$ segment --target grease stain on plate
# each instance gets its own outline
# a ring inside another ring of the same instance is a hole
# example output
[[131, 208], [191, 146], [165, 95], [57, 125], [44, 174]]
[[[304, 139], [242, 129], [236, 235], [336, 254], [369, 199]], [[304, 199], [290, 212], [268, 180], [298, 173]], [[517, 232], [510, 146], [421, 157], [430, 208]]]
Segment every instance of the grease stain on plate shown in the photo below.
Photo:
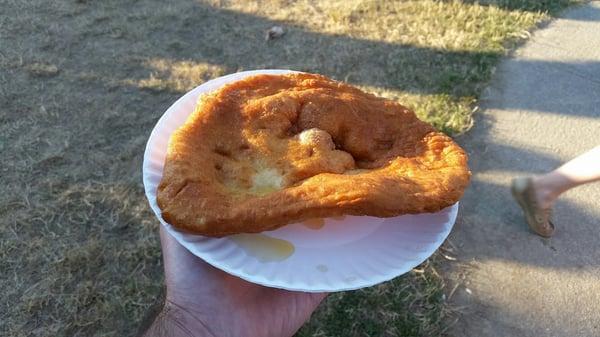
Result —
[[263, 234], [238, 234], [228, 237], [249, 255], [257, 259], [261, 262], [269, 262], [282, 261], [288, 258], [294, 253], [295, 249], [294, 245], [290, 242], [285, 240], [270, 237]]
[[328, 271], [329, 270], [327, 266], [325, 265], [320, 264], [316, 266], [316, 269], [319, 271], [324, 273]]

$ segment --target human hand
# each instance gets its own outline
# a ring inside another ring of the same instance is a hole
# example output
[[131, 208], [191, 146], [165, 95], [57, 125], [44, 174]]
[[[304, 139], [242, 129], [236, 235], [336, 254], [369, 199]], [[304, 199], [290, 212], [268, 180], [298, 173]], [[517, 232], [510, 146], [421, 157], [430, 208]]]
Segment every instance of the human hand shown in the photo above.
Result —
[[291, 336], [302, 326], [326, 295], [325, 293], [312, 293], [294, 292], [257, 285], [228, 274], [211, 266], [188, 251], [160, 226], [160, 236], [163, 255], [167, 292], [164, 308], [144, 335], [145, 337], [212, 336], [216, 337]]

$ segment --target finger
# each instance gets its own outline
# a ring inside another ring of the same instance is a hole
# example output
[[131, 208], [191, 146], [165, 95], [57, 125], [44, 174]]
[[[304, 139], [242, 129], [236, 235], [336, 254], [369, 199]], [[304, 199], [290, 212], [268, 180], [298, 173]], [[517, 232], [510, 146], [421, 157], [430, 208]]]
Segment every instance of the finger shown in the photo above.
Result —
[[160, 237], [163, 256], [165, 275], [165, 279], [167, 286], [172, 285], [176, 285], [181, 282], [181, 278], [189, 275], [192, 271], [196, 274], [203, 273], [208, 266], [205, 262], [191, 253], [184, 247], [169, 233], [165, 230], [163, 226], [160, 226]]
[[313, 302], [314, 300], [317, 304], [317, 305], [325, 299], [325, 298], [330, 294], [325, 292], [323, 293], [312, 293]]
[[330, 293], [309, 293], [311, 294], [307, 294], [307, 296], [309, 299], [309, 301], [312, 305], [313, 310], [317, 308], [320, 304], [327, 296]]
[[329, 293], [325, 292], [318, 293], [314, 293], [297, 291], [291, 291], [264, 287], [265, 291], [264, 296], [272, 298], [278, 298], [285, 302], [294, 301], [298, 301], [298, 305], [302, 306], [303, 308], [313, 310], [326, 298]]
[[160, 236], [161, 244], [163, 255], [163, 259], [165, 263], [165, 269], [170, 268], [175, 268], [178, 264], [174, 262], [178, 262], [193, 261], [198, 259], [184, 247], [169, 233], [164, 229], [164, 226], [160, 225]]

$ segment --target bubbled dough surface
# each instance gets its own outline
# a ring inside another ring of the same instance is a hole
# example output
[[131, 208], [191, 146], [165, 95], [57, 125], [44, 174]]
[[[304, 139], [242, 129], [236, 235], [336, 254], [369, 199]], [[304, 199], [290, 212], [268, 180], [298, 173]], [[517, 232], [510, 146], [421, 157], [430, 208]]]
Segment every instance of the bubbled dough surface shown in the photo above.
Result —
[[171, 136], [162, 180], [158, 190], [158, 202], [165, 220], [178, 228], [209, 236], [221, 236], [229, 234], [259, 232], [310, 218], [337, 216], [345, 214], [387, 217], [410, 213], [435, 212], [458, 201], [467, 185], [470, 177], [465, 152], [447, 136], [434, 130], [430, 125], [417, 119], [414, 113], [396, 102], [376, 97], [345, 84], [314, 74], [291, 74], [287, 75], [258, 75], [225, 86], [215, 92], [201, 97], [197, 107], [183, 126]]

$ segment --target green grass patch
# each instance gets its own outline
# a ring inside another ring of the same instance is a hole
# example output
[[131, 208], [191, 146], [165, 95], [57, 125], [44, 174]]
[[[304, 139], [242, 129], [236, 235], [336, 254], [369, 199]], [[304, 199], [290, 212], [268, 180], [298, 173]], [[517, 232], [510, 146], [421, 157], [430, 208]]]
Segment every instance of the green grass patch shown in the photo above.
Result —
[[322, 336], [436, 336], [443, 332], [442, 320], [449, 314], [451, 309], [446, 305], [443, 290], [444, 282], [435, 269], [435, 262], [431, 259], [415, 270], [403, 276], [377, 286], [359, 290], [331, 294], [324, 302], [309, 321], [298, 333], [297, 337]]

